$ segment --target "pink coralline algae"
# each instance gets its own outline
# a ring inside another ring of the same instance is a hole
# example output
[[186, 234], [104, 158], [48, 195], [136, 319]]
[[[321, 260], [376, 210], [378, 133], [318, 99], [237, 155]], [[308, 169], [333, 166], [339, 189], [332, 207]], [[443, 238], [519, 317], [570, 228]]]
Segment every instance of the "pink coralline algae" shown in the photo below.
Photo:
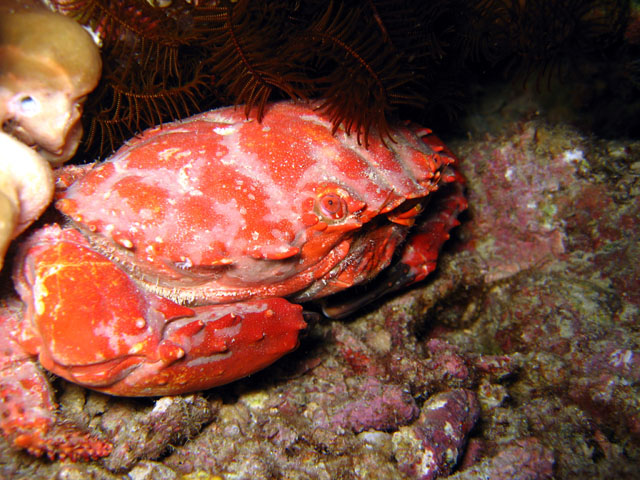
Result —
[[512, 124], [505, 134], [474, 143], [472, 150], [463, 149], [472, 208], [470, 221], [465, 225], [456, 266], [463, 269], [452, 277], [465, 280], [466, 289], [477, 288], [477, 294], [440, 302], [440, 321], [464, 320], [468, 336], [458, 331], [441, 332], [442, 337], [459, 346], [462, 352], [492, 352], [510, 360], [515, 367], [499, 391], [483, 382], [480, 391], [484, 437], [490, 440], [485, 446], [490, 450], [531, 434], [553, 452], [555, 478], [630, 478], [639, 457], [640, 421], [637, 356], [640, 345], [637, 322], [640, 305], [640, 285], [637, 259], [640, 255], [640, 213], [637, 198], [640, 193], [640, 177], [637, 161], [640, 144], [586, 139], [567, 126], [552, 126], [540, 120]]
[[398, 462], [400, 470], [406, 473], [411, 477], [421, 480], [429, 480], [448, 475], [456, 464], [460, 455], [463, 451], [469, 431], [473, 428], [479, 416], [480, 411], [478, 402], [473, 392], [462, 389], [443, 392], [433, 396], [423, 406], [419, 418], [410, 426], [400, 428], [393, 436], [394, 454]]
[[[434, 277], [428, 284], [382, 301], [363, 314], [342, 320], [314, 319], [294, 354], [250, 378], [182, 400], [136, 400], [110, 398], [59, 382], [61, 415], [102, 432], [114, 442], [114, 451], [131, 454], [107, 457], [106, 463], [74, 464], [73, 474], [111, 479], [125, 471], [135, 480], [158, 478], [211, 478], [392, 479], [513, 480], [637, 479], [640, 460], [640, 396], [639, 379], [640, 239], [640, 143], [590, 139], [570, 127], [530, 118], [505, 124], [500, 133], [458, 143], [454, 149], [461, 154], [470, 206], [468, 216], [455, 233]], [[4, 447], [0, 475], [41, 479], [61, 477], [71, 468], [67, 463], [31, 461], [28, 466]], [[162, 448], [153, 448], [143, 441], [139, 432]], [[83, 392], [74, 402], [70, 391]]]
[[540, 155], [529, 145], [537, 141], [535, 128], [528, 126], [518, 135], [500, 142], [485, 142], [486, 150], [479, 148], [469, 152], [465, 162], [469, 167], [472, 178], [481, 183], [472, 191], [476, 198], [473, 209], [475, 221], [468, 225], [474, 241], [475, 252], [485, 261], [486, 281], [492, 282], [540, 264], [565, 252], [566, 235], [563, 229], [564, 220], [557, 212], [556, 198], [562, 195], [565, 182], [574, 175], [575, 168], [571, 161], [561, 158], [551, 162], [545, 155]]
[[475, 480], [479, 479], [504, 480], [538, 480], [552, 477], [554, 460], [550, 449], [546, 448], [535, 438], [524, 438], [504, 445], [500, 452], [495, 456], [447, 478], [451, 480]]
[[[344, 402], [340, 402], [336, 397], [336, 403], [329, 407], [329, 423], [351, 430], [356, 433], [371, 429], [375, 430], [392, 431], [400, 425], [408, 423], [418, 416], [419, 410], [412, 396], [397, 385], [387, 384], [382, 383], [373, 377], [368, 377], [366, 381], [358, 386], [359, 395], [354, 397], [352, 394], [346, 397]], [[317, 422], [319, 426], [323, 426], [321, 422]]]

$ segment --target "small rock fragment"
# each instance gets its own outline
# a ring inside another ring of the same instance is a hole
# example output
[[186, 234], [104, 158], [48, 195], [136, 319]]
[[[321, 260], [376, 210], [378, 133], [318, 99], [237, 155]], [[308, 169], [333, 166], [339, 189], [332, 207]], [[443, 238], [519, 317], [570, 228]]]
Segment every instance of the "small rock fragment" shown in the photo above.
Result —
[[466, 443], [468, 434], [475, 424], [479, 416], [480, 411], [478, 402], [475, 395], [472, 391], [464, 389], [457, 389], [435, 395], [428, 400], [422, 408], [419, 418], [411, 426], [401, 427], [392, 437], [394, 455], [398, 462], [400, 470], [414, 478], [422, 480], [431, 480], [449, 474], [457, 462]]

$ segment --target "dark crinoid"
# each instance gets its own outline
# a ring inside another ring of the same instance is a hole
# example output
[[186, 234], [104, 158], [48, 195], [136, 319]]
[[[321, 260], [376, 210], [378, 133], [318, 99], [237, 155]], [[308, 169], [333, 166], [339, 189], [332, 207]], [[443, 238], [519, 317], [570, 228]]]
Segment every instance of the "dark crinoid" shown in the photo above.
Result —
[[192, 9], [187, 3], [179, 3], [169, 11], [138, 0], [51, 0], [60, 11], [75, 18], [98, 34], [102, 42], [103, 72], [101, 82], [88, 100], [85, 109], [85, 151], [105, 155], [120, 145], [123, 140], [149, 126], [185, 116], [199, 110], [213, 90], [210, 75], [202, 65], [202, 61], [209, 53], [201, 46], [204, 40], [193, 27]]
[[105, 156], [127, 138], [144, 128], [222, 105], [244, 104], [245, 113], [261, 119], [267, 101], [284, 98], [320, 100], [319, 107], [327, 113], [336, 129], [341, 126], [365, 144], [372, 130], [386, 136], [395, 117], [424, 121], [452, 108], [461, 96], [468, 71], [486, 71], [488, 66], [515, 65], [526, 71], [541, 64], [551, 69], [571, 50], [579, 47], [589, 53], [621, 36], [629, 0], [403, 0], [168, 0], [49, 0], [59, 10], [91, 28], [101, 37], [104, 68], [102, 81], [86, 105], [85, 150]]

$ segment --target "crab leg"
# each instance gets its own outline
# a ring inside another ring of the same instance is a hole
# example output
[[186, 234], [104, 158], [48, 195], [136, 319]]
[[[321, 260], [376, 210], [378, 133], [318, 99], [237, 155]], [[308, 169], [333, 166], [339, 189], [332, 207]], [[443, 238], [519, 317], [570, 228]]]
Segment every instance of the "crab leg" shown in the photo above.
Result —
[[467, 202], [464, 193], [464, 180], [458, 170], [451, 170], [444, 181], [448, 182], [436, 196], [428, 214], [421, 224], [417, 225], [404, 250], [400, 262], [406, 269], [402, 279], [393, 286], [392, 290], [421, 281], [429, 274], [435, 270], [437, 257], [442, 246], [449, 238], [449, 231], [459, 225], [458, 215], [467, 208]]
[[437, 257], [442, 246], [449, 237], [449, 231], [460, 223], [457, 218], [460, 212], [467, 208], [467, 202], [464, 196], [464, 181], [461, 175], [455, 170], [450, 170], [450, 178], [445, 179], [448, 183], [438, 191], [423, 218], [415, 226], [405, 245], [401, 258], [385, 270], [368, 285], [366, 291], [359, 294], [356, 299], [352, 294], [330, 298], [323, 304], [323, 313], [330, 318], [341, 318], [374, 301], [383, 295], [420, 281], [435, 270]]
[[16, 321], [20, 315], [20, 306], [15, 301], [0, 309], [0, 395], [0, 428], [9, 441], [19, 448], [24, 448], [34, 455], [46, 455], [50, 457], [69, 458], [73, 460], [96, 458], [108, 455], [112, 449], [110, 444], [93, 436], [75, 425], [58, 422], [52, 393], [48, 380], [35, 361], [14, 339], [18, 326]]

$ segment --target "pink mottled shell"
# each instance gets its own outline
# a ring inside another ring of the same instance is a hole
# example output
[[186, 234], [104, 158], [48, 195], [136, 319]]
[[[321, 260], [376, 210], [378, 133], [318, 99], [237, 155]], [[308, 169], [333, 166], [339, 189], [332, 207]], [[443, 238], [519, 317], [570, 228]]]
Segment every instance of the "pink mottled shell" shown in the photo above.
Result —
[[[70, 188], [57, 206], [85, 231], [95, 233], [133, 253], [145, 266], [166, 276], [178, 271], [212, 269], [241, 262], [243, 258], [280, 260], [296, 256], [311, 235], [331, 235], [335, 230], [346, 231], [356, 229], [380, 214], [392, 210], [407, 199], [426, 196], [437, 187], [441, 169], [453, 160], [444, 152], [435, 152], [407, 127], [393, 131], [393, 143], [371, 136], [368, 150], [341, 130], [332, 135], [332, 124], [309, 105], [283, 102], [268, 106], [262, 122], [245, 118], [242, 108], [222, 108], [146, 131]], [[326, 190], [337, 191], [347, 200], [349, 214], [335, 222], [328, 220], [326, 229], [313, 228], [315, 223], [325, 221], [318, 213], [317, 200]], [[303, 258], [289, 268], [295, 270], [306, 268], [318, 259]], [[328, 253], [340, 239], [335, 235], [322, 246]], [[254, 281], [248, 273], [244, 281]], [[256, 282], [260, 273], [254, 272]]]

